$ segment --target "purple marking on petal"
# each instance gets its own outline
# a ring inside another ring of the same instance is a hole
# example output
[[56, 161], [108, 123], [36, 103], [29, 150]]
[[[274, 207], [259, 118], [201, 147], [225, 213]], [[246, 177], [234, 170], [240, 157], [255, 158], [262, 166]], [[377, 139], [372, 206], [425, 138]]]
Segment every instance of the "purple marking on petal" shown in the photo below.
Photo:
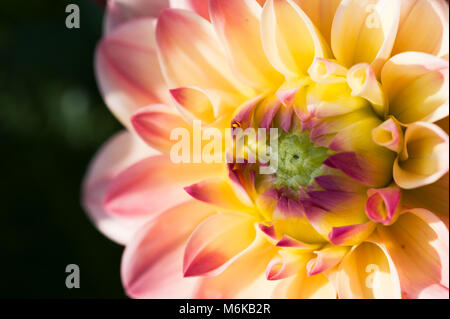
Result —
[[360, 164], [361, 161], [358, 158], [357, 154], [353, 152], [341, 152], [343, 153], [334, 154], [327, 158], [324, 162], [324, 164], [332, 168], [340, 170], [352, 179], [362, 184], [366, 185], [367, 181], [367, 177], [364, 173], [364, 168]]

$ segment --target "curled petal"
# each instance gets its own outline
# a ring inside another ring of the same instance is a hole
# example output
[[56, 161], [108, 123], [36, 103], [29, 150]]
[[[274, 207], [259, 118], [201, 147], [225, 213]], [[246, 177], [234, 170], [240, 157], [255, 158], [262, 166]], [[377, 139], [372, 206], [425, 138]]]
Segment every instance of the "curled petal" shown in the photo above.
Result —
[[134, 233], [142, 224], [146, 220], [140, 219], [131, 219], [123, 218], [108, 213], [103, 205], [105, 195], [107, 189], [112, 181], [120, 172], [143, 158], [158, 153], [146, 145], [135, 136], [128, 132], [124, 131], [117, 134], [106, 143], [95, 156], [90, 165], [84, 178], [82, 190], [82, 204], [88, 215], [91, 220], [101, 232], [114, 241], [125, 245], [130, 239]]
[[288, 79], [297, 77], [305, 74], [315, 57], [324, 57], [328, 56], [328, 48], [323, 39], [305, 12], [290, 0], [268, 0], [265, 4], [263, 9], [261, 21], [261, 31], [264, 50], [269, 60], [274, 67]]
[[338, 264], [347, 253], [351, 249], [346, 246], [341, 246], [327, 245], [327, 246], [315, 252], [318, 255], [307, 263], [307, 272], [308, 276], [313, 276], [322, 273], [327, 270], [332, 268]]
[[403, 132], [401, 127], [394, 119], [390, 118], [372, 130], [372, 138], [375, 143], [381, 146], [383, 146], [397, 153], [401, 151], [403, 147]]
[[261, 232], [257, 231], [256, 237], [252, 244], [241, 254], [219, 275], [210, 277], [203, 277], [199, 287], [195, 296], [197, 298], [269, 298], [276, 282], [267, 280], [265, 274], [265, 270], [269, 261], [277, 254], [277, 249], [261, 235]]
[[95, 70], [100, 89], [107, 105], [115, 116], [125, 125], [129, 127], [131, 114], [141, 107], [153, 104], [162, 103], [166, 104], [170, 100], [167, 94], [167, 88], [160, 69], [156, 51], [155, 34], [155, 19], [148, 18], [129, 22], [117, 28], [103, 39], [97, 47], [95, 59]]
[[352, 90], [352, 96], [358, 96], [362, 97], [366, 99], [371, 103], [374, 110], [379, 116], [383, 117], [387, 114], [388, 110], [387, 100], [380, 83], [378, 82], [377, 78], [370, 65], [366, 63], [361, 63], [352, 67], [348, 72], [347, 77], [347, 81], [349, 85]]
[[401, 189], [395, 186], [390, 186], [390, 187], [378, 189], [369, 189], [368, 192], [369, 197], [366, 206], [366, 211], [367, 215], [372, 221], [381, 223], [384, 225], [389, 225], [395, 222], [398, 216], [399, 210], [399, 205], [401, 197]]
[[372, 139], [371, 133], [380, 123], [379, 119], [375, 117], [368, 117], [353, 124], [343, 129], [334, 136], [329, 145], [330, 149], [341, 152], [336, 154], [331, 155], [324, 163], [328, 166], [342, 170], [346, 174], [353, 179], [365, 185], [375, 187], [385, 186], [391, 179], [392, 166], [395, 159], [395, 153], [387, 149], [376, 144]]
[[449, 12], [448, 3], [443, 0], [431, 0], [426, 1], [418, 0], [402, 0], [402, 11], [399, 29], [397, 35], [393, 50], [393, 54], [409, 51], [417, 51], [431, 54], [442, 57], [448, 55], [449, 51]]
[[312, 244], [304, 242], [301, 241], [293, 238], [288, 235], [283, 235], [283, 236], [276, 244], [277, 247], [292, 248], [294, 248], [298, 250], [302, 250], [304, 251], [318, 249], [318, 248], [323, 245], [320, 243]]
[[210, 2], [211, 20], [221, 40], [225, 47], [234, 71], [245, 82], [261, 91], [265, 90], [269, 87], [279, 84], [282, 80], [281, 75], [272, 67], [264, 53], [261, 40], [260, 29], [260, 19], [262, 8], [253, 0], [212, 0]]
[[394, 163], [393, 178], [400, 187], [407, 189], [411, 189], [433, 183], [439, 179], [448, 172], [449, 166], [449, 138], [447, 134], [436, 125], [424, 122], [416, 122], [408, 127], [405, 133], [405, 138], [403, 151]]
[[[166, 9], [160, 14], [156, 28], [156, 37], [159, 60], [165, 77], [170, 88], [189, 86], [200, 87], [209, 93], [211, 91], [219, 94], [222, 100], [230, 101], [231, 104], [241, 102], [244, 96], [253, 96], [253, 91], [243, 85], [233, 75], [227, 63], [225, 54], [211, 24], [191, 12], [178, 9]], [[192, 44], [195, 39], [195, 45]]]
[[[291, 199], [283, 196], [278, 202], [272, 217], [276, 232], [279, 237], [286, 235], [302, 243], [313, 244], [324, 242], [323, 237], [312, 227], [307, 218], [302, 204], [297, 200]], [[281, 246], [283, 244], [277, 243]], [[295, 246], [298, 244], [296, 241]]]
[[189, 201], [166, 211], [158, 217], [152, 220], [139, 230], [127, 246], [123, 255], [121, 271], [123, 284], [128, 296], [135, 298], [192, 298], [199, 281], [193, 278], [183, 278], [182, 263], [185, 245], [189, 236], [197, 225], [213, 213], [212, 209], [201, 203], [194, 201]]
[[273, 292], [273, 298], [282, 299], [336, 299], [336, 291], [332, 284], [324, 274], [320, 274], [313, 276], [308, 276], [305, 269], [302, 269], [297, 275], [281, 280]]
[[187, 244], [184, 257], [183, 268], [183, 272], [185, 277], [204, 275], [216, 275], [221, 272], [254, 241], [255, 237], [254, 218], [247, 215], [230, 213], [221, 213], [210, 217], [200, 224], [192, 234]]
[[213, 180], [205, 180], [187, 187], [185, 187], [186, 192], [194, 198], [196, 199], [223, 209], [245, 212], [252, 212], [252, 203], [246, 194], [235, 190], [228, 181], [221, 179], [215, 179]]
[[300, 268], [305, 266], [307, 255], [296, 252], [285, 250], [280, 250], [277, 256], [272, 259], [267, 266], [266, 272], [266, 276], [267, 280], [278, 280], [286, 278], [295, 274], [300, 270]]
[[419, 121], [433, 122], [449, 116], [449, 66], [448, 61], [431, 55], [419, 52], [405, 52], [392, 57], [384, 66], [382, 70], [381, 79], [384, 89], [389, 100], [389, 108], [390, 114], [394, 115], [401, 123], [410, 124]]
[[378, 74], [385, 61], [389, 58], [394, 42], [397, 31], [400, 15], [400, 9], [401, 1], [395, 0], [343, 0], [339, 6], [336, 12], [332, 27], [331, 41], [333, 52], [339, 63], [348, 68], [358, 63], [370, 63], [376, 75]]
[[401, 299], [401, 292], [399, 279], [396, 267], [384, 248], [373, 243], [365, 242], [352, 249], [344, 258], [339, 266], [336, 276], [336, 282], [339, 298], [346, 299]]
[[348, 245], [352, 246], [360, 243], [369, 237], [372, 233], [376, 227], [376, 224], [370, 221], [365, 223], [361, 224], [341, 226], [337, 227], [333, 227], [331, 231], [328, 236], [330, 242], [334, 245]]
[[437, 292], [433, 297], [445, 298], [449, 298], [448, 292], [449, 282], [449, 237], [448, 230], [441, 220], [430, 212], [424, 209], [411, 209], [400, 216], [396, 223], [388, 227], [378, 226], [379, 241], [387, 250], [398, 270], [403, 294], [408, 298], [430, 298], [433, 294]]
[[214, 107], [212, 102], [205, 92], [200, 89], [192, 87], [181, 87], [174, 89], [170, 90], [171, 95], [179, 109], [181, 114], [187, 119], [192, 122], [194, 119], [198, 119], [206, 123], [210, 123], [214, 122], [215, 118], [214, 113]]
[[321, 58], [315, 58], [312, 64], [308, 70], [308, 73], [312, 80], [317, 83], [326, 84], [340, 83], [346, 81], [347, 69], [336, 62], [327, 59]]
[[164, 155], [145, 158], [123, 171], [117, 176], [114, 179], [108, 187], [104, 200], [105, 207], [109, 212], [120, 216], [131, 217], [147, 216], [149, 214], [156, 215], [173, 206], [191, 199], [191, 198], [183, 189], [183, 187], [207, 178], [212, 178], [220, 176], [224, 174], [222, 166], [218, 164], [187, 164], [183, 163], [177, 164], [172, 163], [169, 157]]
[[302, 201], [305, 213], [309, 221], [316, 231], [320, 233], [324, 238], [329, 239], [329, 235], [333, 228], [345, 226], [363, 224], [369, 221], [364, 212], [365, 202], [365, 197], [361, 194], [339, 192], [327, 191], [317, 191], [309, 193], [311, 199]]
[[192, 127], [175, 112], [164, 105], [153, 105], [139, 109], [132, 117], [131, 120], [133, 127], [140, 137], [148, 144], [166, 154], [170, 153], [171, 149], [176, 142], [175, 140], [171, 139], [173, 130], [176, 129], [183, 129], [190, 136], [192, 136]]
[[351, 91], [346, 82], [341, 83], [327, 84], [318, 84], [314, 85], [308, 90], [306, 103], [309, 107], [313, 106], [314, 110], [314, 115], [320, 119], [349, 113], [365, 107], [368, 105], [367, 101], [359, 97], [355, 97], [351, 95]]

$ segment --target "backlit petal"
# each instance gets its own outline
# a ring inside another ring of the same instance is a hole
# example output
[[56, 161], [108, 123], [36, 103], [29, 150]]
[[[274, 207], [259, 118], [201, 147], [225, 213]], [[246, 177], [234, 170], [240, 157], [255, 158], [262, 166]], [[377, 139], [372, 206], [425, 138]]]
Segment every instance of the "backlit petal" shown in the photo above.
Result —
[[380, 226], [378, 229], [381, 244], [384, 244], [398, 270], [403, 294], [409, 298], [428, 298], [429, 290], [436, 286], [443, 286], [443, 294], [440, 294], [439, 298], [448, 298], [449, 272], [449, 237], [448, 230], [442, 221], [430, 212], [423, 209], [412, 209], [399, 217], [398, 221], [389, 227]]
[[379, 74], [380, 68], [389, 57], [392, 49], [397, 31], [400, 15], [401, 0], [343, 0], [337, 9], [332, 28], [331, 40], [333, 52], [338, 62], [349, 68], [358, 63], [370, 63], [376, 75]]

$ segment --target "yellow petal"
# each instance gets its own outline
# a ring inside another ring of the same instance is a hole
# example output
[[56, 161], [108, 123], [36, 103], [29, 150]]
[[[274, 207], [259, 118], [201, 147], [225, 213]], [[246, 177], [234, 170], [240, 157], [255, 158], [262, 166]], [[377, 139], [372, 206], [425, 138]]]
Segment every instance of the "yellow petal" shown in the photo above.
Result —
[[329, 45], [331, 42], [331, 29], [334, 16], [337, 9], [339, 5], [342, 0], [294, 0], [297, 4], [308, 16], [323, 36]]
[[402, 188], [409, 189], [427, 185], [433, 183], [447, 173], [449, 168], [449, 137], [443, 130], [436, 125], [424, 122], [416, 122], [408, 127], [405, 133], [405, 137], [403, 151], [394, 163], [393, 176], [396, 183]]
[[308, 276], [306, 273], [306, 267], [296, 275], [282, 280], [275, 289], [273, 293], [273, 298], [284, 299], [336, 299], [336, 291], [332, 284], [324, 274], [319, 274], [312, 276]]
[[355, 247], [350, 253], [345, 256], [338, 269], [336, 276], [337, 287], [339, 298], [346, 299], [374, 299], [378, 298], [387, 299], [400, 299], [401, 295], [400, 284], [397, 271], [392, 261], [385, 251], [376, 244], [365, 242]]
[[212, 0], [210, 4], [211, 19], [217, 33], [226, 50], [231, 65], [236, 74], [247, 84], [261, 91], [280, 84], [282, 80], [282, 76], [274, 69], [267, 59], [263, 50], [260, 29], [260, 25], [261, 7], [252, 0]]
[[349, 85], [352, 90], [352, 96], [358, 96], [362, 97], [366, 99], [371, 103], [373, 108], [377, 114], [381, 117], [383, 117], [387, 114], [388, 110], [387, 100], [384, 93], [380, 83], [378, 82], [377, 78], [370, 65], [366, 63], [361, 63], [352, 67], [348, 72], [347, 77], [347, 81]]
[[315, 57], [326, 57], [328, 54], [328, 49], [322, 37], [304, 11], [299, 8], [295, 3], [290, 0], [268, 0], [263, 9], [261, 24], [262, 39], [264, 50], [269, 60], [276, 69], [288, 78], [294, 78], [305, 74]]
[[208, 91], [220, 92], [225, 100], [234, 98], [234, 103], [242, 102], [243, 96], [253, 96], [253, 91], [244, 85], [233, 75], [227, 63], [225, 54], [211, 24], [199, 16], [191, 12], [177, 9], [166, 9], [159, 17], [156, 29], [156, 39], [158, 46], [158, 55], [163, 72], [170, 89], [185, 86], [196, 86]]
[[375, 74], [379, 74], [380, 69], [384, 62], [389, 58], [395, 38], [399, 22], [401, 1], [397, 0], [343, 0], [338, 8], [333, 22], [331, 40], [333, 52], [338, 61], [345, 66], [349, 68], [358, 63], [367, 63], [371, 64]]
[[433, 122], [446, 117], [449, 113], [449, 107], [448, 103], [449, 95], [449, 66], [448, 61], [428, 54], [417, 52], [406, 52], [392, 57], [383, 67], [381, 78], [384, 89], [389, 100], [389, 106], [390, 114], [394, 115], [401, 123], [408, 124], [418, 121], [422, 121]]
[[440, 220], [430, 212], [423, 209], [411, 209], [400, 216], [396, 223], [388, 227], [378, 227], [379, 241], [387, 250], [398, 270], [402, 291], [408, 298], [427, 298], [432, 290], [437, 290], [437, 286], [441, 286], [445, 289], [440, 289], [444, 294], [443, 298], [448, 298], [449, 272], [449, 235], [448, 230]]
[[375, 143], [381, 146], [383, 146], [393, 151], [398, 153], [402, 150], [403, 146], [403, 132], [401, 126], [394, 119], [390, 118], [372, 130], [372, 138]]
[[402, 0], [402, 10], [399, 28], [395, 44], [394, 43], [393, 54], [409, 51], [416, 51], [428, 53], [441, 57], [449, 54], [449, 11], [448, 4], [443, 0]]

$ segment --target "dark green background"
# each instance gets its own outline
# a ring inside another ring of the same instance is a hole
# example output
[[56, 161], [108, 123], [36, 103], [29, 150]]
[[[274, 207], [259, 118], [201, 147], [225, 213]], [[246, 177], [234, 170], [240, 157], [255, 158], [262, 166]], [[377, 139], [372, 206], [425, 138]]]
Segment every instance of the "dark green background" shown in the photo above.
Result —
[[[26, 298], [125, 297], [120, 281], [120, 261], [122, 248], [107, 239], [93, 227], [80, 206], [80, 186], [88, 163], [101, 144], [116, 131], [120, 130], [120, 126], [104, 105], [97, 88], [93, 72], [93, 55], [96, 44], [101, 37], [103, 9], [90, 0], [1, 0], [0, 5], [0, 147], [1, 161], [0, 196], [0, 298]], [[65, 285], [65, 266], [72, 263], [79, 264], [81, 272], [81, 288], [68, 290]], [[65, 24], [66, 15], [65, 8], [70, 2], [80, 5], [81, 29], [66, 29]]]

